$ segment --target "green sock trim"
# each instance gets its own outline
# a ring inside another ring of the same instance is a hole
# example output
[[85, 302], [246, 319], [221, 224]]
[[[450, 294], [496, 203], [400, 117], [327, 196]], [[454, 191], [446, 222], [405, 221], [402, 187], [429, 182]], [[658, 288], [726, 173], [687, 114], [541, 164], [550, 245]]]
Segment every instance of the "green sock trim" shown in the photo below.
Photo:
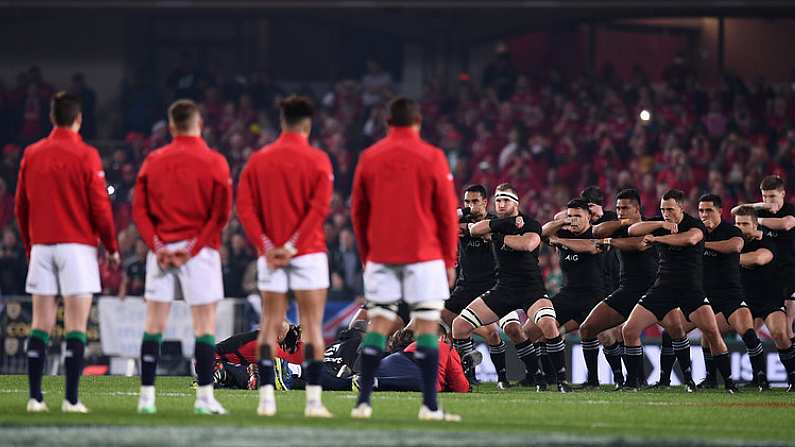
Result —
[[362, 342], [363, 346], [370, 347], [379, 348], [382, 352], [386, 347], [387, 338], [385, 335], [375, 332], [368, 332], [363, 338]]
[[215, 339], [214, 335], [210, 334], [206, 334], [195, 338], [196, 339], [196, 343], [202, 343], [210, 346], [214, 348], [215, 346]]
[[438, 336], [431, 334], [421, 334], [416, 337], [417, 348], [438, 349]]
[[152, 341], [158, 343], [158, 344], [162, 342], [163, 337], [162, 333], [150, 333], [144, 332], [143, 337], [143, 341], [146, 342], [150, 342]]
[[42, 330], [38, 329], [32, 329], [29, 335], [30, 338], [33, 338], [38, 339], [47, 344], [49, 343], [49, 334], [46, 332]]
[[73, 331], [68, 333], [67, 333], [64, 338], [66, 340], [74, 340], [79, 341], [84, 344], [87, 344], [87, 337], [86, 333], [78, 331]]

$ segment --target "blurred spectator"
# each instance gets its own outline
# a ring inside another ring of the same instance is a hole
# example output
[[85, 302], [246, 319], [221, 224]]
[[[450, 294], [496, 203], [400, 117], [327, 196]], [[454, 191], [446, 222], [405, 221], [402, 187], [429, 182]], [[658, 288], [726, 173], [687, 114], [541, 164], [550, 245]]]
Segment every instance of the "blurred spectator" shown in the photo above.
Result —
[[69, 91], [80, 98], [82, 103], [82, 122], [80, 132], [84, 139], [92, 139], [96, 137], [96, 93], [86, 83], [84, 73], [75, 73], [72, 77]]
[[122, 282], [120, 286], [119, 295], [122, 299], [126, 296], [144, 296], [146, 269], [146, 264], [148, 248], [142, 240], [138, 239], [135, 244], [135, 254], [124, 259], [122, 266], [123, 275]]
[[0, 229], [7, 227], [12, 223], [15, 217], [14, 212], [14, 198], [9, 190], [5, 180], [0, 177]]
[[362, 80], [363, 93], [362, 94], [362, 101], [365, 107], [370, 107], [382, 102], [392, 94], [392, 78], [390, 74], [384, 70], [379, 63], [373, 60], [370, 60], [366, 62], [367, 67], [367, 71]]
[[336, 274], [342, 282], [337, 285], [342, 289], [358, 296], [363, 293], [362, 273], [361, 262], [356, 250], [354, 235], [350, 228], [344, 228], [339, 233], [339, 244], [331, 254], [332, 275]]
[[14, 231], [7, 227], [2, 233], [2, 238], [0, 241], [0, 292], [7, 295], [12, 294], [25, 294], [25, 283], [27, 271], [27, 260], [22, 245]]

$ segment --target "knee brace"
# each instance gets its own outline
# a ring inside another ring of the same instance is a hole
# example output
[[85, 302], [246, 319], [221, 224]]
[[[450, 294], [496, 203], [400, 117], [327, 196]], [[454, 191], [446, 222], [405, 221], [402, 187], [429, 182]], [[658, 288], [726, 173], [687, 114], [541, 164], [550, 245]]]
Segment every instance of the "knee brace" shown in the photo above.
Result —
[[534, 324], [538, 324], [541, 319], [549, 317], [550, 318], [556, 319], [556, 315], [555, 311], [553, 307], [541, 307], [536, 313], [534, 317]]
[[468, 323], [475, 329], [479, 328], [479, 327], [483, 326], [481, 319], [472, 311], [468, 308], [464, 308], [466, 309], [462, 310], [459, 316]]
[[367, 311], [368, 315], [368, 320], [370, 320], [374, 317], [379, 317], [384, 318], [390, 321], [395, 321], [398, 317], [398, 304], [396, 303], [382, 304], [378, 303], [368, 302], [366, 306]]
[[522, 325], [520, 321], [518, 311], [512, 311], [499, 320], [499, 326], [504, 332], [507, 325], [514, 323]]
[[416, 319], [428, 321], [440, 321], [441, 317], [441, 311], [444, 307], [444, 301], [438, 300], [426, 301], [412, 304], [411, 319]]

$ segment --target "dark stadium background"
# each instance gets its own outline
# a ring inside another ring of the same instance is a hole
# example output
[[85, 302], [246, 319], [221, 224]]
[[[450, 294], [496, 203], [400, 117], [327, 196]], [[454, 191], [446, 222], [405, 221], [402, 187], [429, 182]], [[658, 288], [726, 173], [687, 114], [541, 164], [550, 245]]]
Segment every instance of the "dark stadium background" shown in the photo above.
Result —
[[[795, 13], [787, 1], [730, 2], [726, 1], [394, 2], [321, 1], [269, 2], [212, 0], [177, 2], [87, 0], [78, 2], [0, 1], [0, 279], [1, 303], [23, 301], [26, 262], [13, 218], [13, 196], [22, 148], [48, 133], [48, 99], [55, 90], [66, 89], [81, 95], [85, 104], [83, 136], [102, 151], [124, 263], [120, 273], [102, 266], [104, 295], [139, 295], [143, 288], [142, 245], [130, 220], [130, 195], [138, 167], [147, 153], [169, 140], [164, 109], [174, 98], [189, 97], [201, 102], [207, 122], [204, 138], [227, 157], [236, 178], [251, 153], [279, 133], [275, 101], [289, 92], [310, 95], [320, 107], [311, 141], [330, 153], [336, 176], [332, 213], [326, 225], [332, 276], [331, 300], [335, 313], [362, 294], [361, 271], [350, 230], [348, 203], [353, 170], [361, 150], [384, 134], [383, 105], [393, 94], [403, 93], [420, 99], [424, 116], [423, 136], [446, 151], [458, 187], [476, 181], [492, 186], [510, 179], [521, 190], [523, 209], [545, 222], [585, 185], [598, 184], [606, 193], [609, 205], [619, 187], [633, 185], [641, 190], [645, 215], [654, 215], [660, 193], [675, 186], [694, 198], [706, 190], [723, 196], [726, 210], [738, 202], [756, 201], [760, 177], [773, 172], [788, 179], [790, 201], [795, 195], [795, 62], [790, 47], [795, 38]], [[224, 233], [223, 261], [226, 296], [242, 299], [254, 292], [254, 256], [235, 218]], [[12, 340], [24, 338], [26, 312], [2, 313], [5, 361], [22, 350]], [[541, 257], [550, 291], [556, 290], [561, 278], [552, 251]]]

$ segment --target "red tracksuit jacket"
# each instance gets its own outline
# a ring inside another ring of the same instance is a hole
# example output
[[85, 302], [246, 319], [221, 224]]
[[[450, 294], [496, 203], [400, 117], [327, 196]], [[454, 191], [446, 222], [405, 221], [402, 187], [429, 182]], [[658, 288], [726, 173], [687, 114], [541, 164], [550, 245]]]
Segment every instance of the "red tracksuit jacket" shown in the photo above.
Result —
[[410, 128], [392, 127], [385, 138], [363, 152], [356, 168], [352, 196], [352, 219], [357, 242], [362, 260], [386, 264], [405, 264], [442, 259], [448, 267], [453, 267], [456, 261], [458, 234], [456, 208], [457, 204], [453, 188], [453, 183], [446, 157], [442, 151], [422, 141], [418, 133]]
[[209, 148], [201, 137], [176, 136], [171, 143], [149, 154], [140, 169], [135, 187], [133, 199], [133, 219], [143, 240], [153, 252], [164, 244], [184, 240], [190, 240], [189, 251], [193, 257], [205, 246], [219, 249], [221, 240], [221, 232], [230, 218], [232, 203], [232, 189], [228, 163], [222, 155]]
[[116, 253], [118, 249], [111, 207], [107, 192], [104, 173], [100, 158], [96, 149], [84, 143], [78, 133], [62, 128], [54, 128], [50, 135], [26, 148], [21, 163], [15, 200], [15, 212], [22, 241], [28, 253], [34, 244], [78, 243], [97, 247], [99, 239], [110, 253]]
[[[470, 386], [468, 381], [464, 373], [460, 357], [456, 350], [452, 349], [450, 345], [440, 342], [439, 347], [439, 367], [437, 377], [437, 392], [448, 392], [465, 393], [469, 392]], [[404, 352], [416, 352], [416, 341], [404, 348]]]
[[327, 251], [323, 223], [328, 213], [333, 189], [333, 175], [330, 161], [325, 152], [311, 146], [300, 133], [284, 132], [277, 140], [261, 149], [252, 156], [242, 171], [238, 188], [237, 209], [238, 216], [249, 239], [260, 255], [272, 247], [279, 247], [289, 242], [293, 243], [297, 250], [296, 256]]

